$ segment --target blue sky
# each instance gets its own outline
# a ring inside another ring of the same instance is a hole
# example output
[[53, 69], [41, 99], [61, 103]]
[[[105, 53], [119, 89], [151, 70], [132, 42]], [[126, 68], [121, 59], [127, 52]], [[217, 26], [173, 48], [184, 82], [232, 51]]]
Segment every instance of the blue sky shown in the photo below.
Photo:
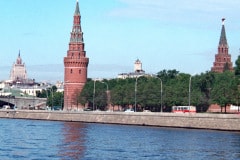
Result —
[[[148, 73], [156, 73], [164, 69], [176, 69], [182, 73], [197, 74], [209, 71], [213, 64], [217, 50], [221, 29], [221, 18], [226, 18], [225, 25], [229, 49], [234, 65], [239, 54], [240, 42], [240, 1], [232, 0], [201, 0], [197, 1], [187, 0], [173, 0], [169, 1], [163, 0], [79, 0], [80, 10], [82, 17], [82, 27], [84, 34], [85, 50], [90, 60], [89, 64], [88, 73], [88, 78], [116, 78], [118, 73], [128, 72], [132, 72], [134, 63], [136, 59], [140, 59], [143, 64], [143, 69]], [[29, 78], [34, 78], [38, 81], [49, 81], [54, 82], [58, 80], [63, 80], [64, 75], [63, 58], [67, 53], [76, 2], [76, 0], [0, 0], [0, 19], [1, 23], [0, 28], [1, 35], [0, 40], [0, 80], [8, 79], [11, 67], [16, 59], [20, 48], [22, 58], [26, 65]]]

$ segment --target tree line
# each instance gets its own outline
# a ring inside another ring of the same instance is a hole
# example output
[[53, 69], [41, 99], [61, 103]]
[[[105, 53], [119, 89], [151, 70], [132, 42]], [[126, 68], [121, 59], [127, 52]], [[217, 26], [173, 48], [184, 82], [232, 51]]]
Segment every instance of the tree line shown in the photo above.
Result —
[[[172, 70], [164, 70], [160, 71], [154, 76], [144, 76], [136, 78], [118, 79], [109, 79], [111, 80], [104, 79], [101, 81], [95, 81], [92, 79], [88, 79], [82, 91], [77, 98], [82, 105], [87, 104], [91, 107], [95, 106], [100, 109], [105, 110], [108, 103], [107, 97], [110, 95], [110, 101], [111, 105], [123, 107], [125, 109], [131, 106], [135, 106], [136, 102], [137, 110], [140, 111], [145, 109], [157, 112], [162, 111], [171, 111], [171, 106], [185, 106], [192, 105], [196, 106], [198, 112], [205, 112], [211, 104], [217, 104], [221, 106], [221, 111], [226, 112], [226, 106], [230, 104], [239, 105], [240, 101], [240, 89], [239, 85], [240, 67], [240, 55], [236, 62], [235, 72], [229, 71], [228, 67], [224, 67], [224, 73], [218, 73], [209, 71], [196, 75], [192, 75], [180, 72], [174, 69]], [[109, 93], [107, 96], [106, 84], [108, 85]], [[95, 93], [93, 92], [94, 88], [94, 82], [95, 84]]]

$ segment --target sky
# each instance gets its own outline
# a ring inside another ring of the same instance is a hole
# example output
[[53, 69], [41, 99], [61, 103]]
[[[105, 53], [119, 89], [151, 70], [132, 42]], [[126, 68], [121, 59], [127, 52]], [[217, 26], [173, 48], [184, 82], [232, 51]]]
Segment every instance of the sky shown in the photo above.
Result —
[[[229, 50], [234, 65], [239, 54], [240, 42], [240, 1], [234, 0], [200, 0], [198, 1], [188, 0], [98, 0], [79, 0], [81, 16], [81, 23], [84, 34], [84, 39], [86, 55], [89, 59], [88, 74], [88, 78], [116, 78], [119, 73], [126, 73], [134, 71], [134, 62], [138, 59], [142, 62], [142, 66], [146, 73], [154, 74], [165, 69], [168, 70], [175, 69], [183, 73], [187, 73], [193, 75], [203, 73], [210, 70], [214, 62], [220, 36], [222, 24], [221, 19], [226, 18], [225, 26]], [[1, 23], [0, 28], [0, 80], [4, 80], [9, 79], [10, 72], [12, 65], [16, 60], [20, 49], [21, 57], [26, 66], [28, 78], [33, 78], [37, 81], [46, 81], [50, 82], [63, 81], [64, 77], [64, 68], [63, 59], [67, 54], [68, 46], [70, 38], [70, 34], [73, 24], [73, 16], [77, 0], [0, 0], [0, 19]]]

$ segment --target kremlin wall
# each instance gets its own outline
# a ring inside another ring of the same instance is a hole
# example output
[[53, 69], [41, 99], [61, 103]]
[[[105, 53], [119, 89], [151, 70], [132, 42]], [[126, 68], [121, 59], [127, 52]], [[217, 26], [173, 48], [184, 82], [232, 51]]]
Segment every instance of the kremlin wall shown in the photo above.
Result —
[[26, 119], [37, 120], [60, 121], [74, 122], [95, 123], [113, 124], [130, 125], [140, 125], [149, 126], [164, 127], [179, 128], [202, 129], [216, 130], [229, 131], [233, 131], [240, 132], [240, 126], [239, 124], [240, 114], [217, 114], [179, 113], [163, 113], [141, 112], [135, 112], [131, 113], [121, 112], [90, 112], [86, 111], [80, 112], [48, 111], [43, 111], [21, 110], [0, 110], [0, 118]]

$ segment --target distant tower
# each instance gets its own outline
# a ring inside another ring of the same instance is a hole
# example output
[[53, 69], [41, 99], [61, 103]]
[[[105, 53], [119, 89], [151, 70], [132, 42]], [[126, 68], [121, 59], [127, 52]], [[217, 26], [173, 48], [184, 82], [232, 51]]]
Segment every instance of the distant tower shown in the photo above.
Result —
[[22, 61], [20, 54], [20, 50], [16, 61], [13, 65], [10, 73], [10, 80], [18, 82], [22, 82], [27, 79], [27, 72], [26, 70], [24, 62], [23, 64]]
[[222, 22], [222, 27], [221, 34], [218, 47], [218, 52], [215, 56], [215, 62], [213, 64], [213, 68], [212, 66], [211, 71], [215, 72], [219, 72], [220, 73], [224, 72], [224, 70], [228, 70], [233, 71], [233, 65], [231, 61], [231, 56], [228, 52], [228, 45], [226, 36], [224, 23], [225, 19], [223, 17]]
[[142, 69], [142, 64], [140, 60], [138, 59], [137, 59], [134, 64], [134, 72], [137, 73], [144, 72]]
[[78, 1], [77, 0], [74, 16], [73, 25], [70, 40], [69, 46], [69, 50], [67, 51], [67, 55], [64, 59], [64, 110], [74, 109], [78, 105], [77, 96], [82, 90], [87, 80], [87, 69], [89, 61], [90, 60], [86, 57], [86, 53], [84, 49], [83, 34], [81, 27], [81, 18]]

